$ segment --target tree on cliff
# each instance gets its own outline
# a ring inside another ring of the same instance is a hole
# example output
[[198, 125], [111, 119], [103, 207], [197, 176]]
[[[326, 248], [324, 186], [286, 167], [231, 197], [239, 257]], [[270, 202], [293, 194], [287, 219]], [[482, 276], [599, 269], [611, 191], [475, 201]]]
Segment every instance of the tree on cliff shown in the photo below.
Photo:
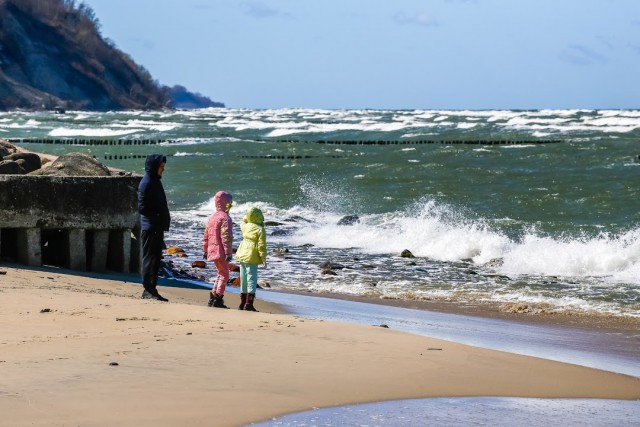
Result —
[[0, 110], [6, 110], [19, 108], [40, 110], [58, 107], [90, 110], [157, 109], [169, 106], [171, 101], [167, 88], [161, 86], [153, 80], [149, 72], [134, 62], [128, 55], [116, 48], [112, 42], [101, 37], [99, 22], [92, 9], [83, 2], [78, 3], [74, 0], [0, 0]]

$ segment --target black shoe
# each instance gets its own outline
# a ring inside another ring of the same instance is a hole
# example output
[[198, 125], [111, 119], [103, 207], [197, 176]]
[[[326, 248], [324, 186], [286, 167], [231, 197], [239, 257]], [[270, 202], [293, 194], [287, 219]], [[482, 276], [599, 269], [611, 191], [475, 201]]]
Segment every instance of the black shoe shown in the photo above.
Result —
[[141, 299], [153, 299], [155, 298], [153, 294], [146, 290], [144, 290], [141, 296]]
[[223, 297], [222, 295], [218, 295], [216, 294], [214, 298], [213, 307], [217, 308], [221, 308], [228, 309], [228, 308], [224, 303]]
[[157, 291], [153, 292], [148, 291], [144, 290], [141, 296], [141, 299], [153, 299], [164, 302], [168, 302], [169, 300], [168, 299], [161, 296]]
[[168, 302], [169, 300], [166, 298], [162, 296], [158, 293], [156, 292], [155, 296], [153, 297], [157, 300], [164, 302]]
[[213, 307], [215, 300], [215, 295], [214, 295], [211, 293], [209, 293], [209, 300], [207, 305], [209, 306], [207, 307]]
[[255, 297], [255, 293], [249, 293], [247, 296], [246, 304], [244, 308], [245, 312], [246, 311], [258, 312], [258, 311], [254, 306]]

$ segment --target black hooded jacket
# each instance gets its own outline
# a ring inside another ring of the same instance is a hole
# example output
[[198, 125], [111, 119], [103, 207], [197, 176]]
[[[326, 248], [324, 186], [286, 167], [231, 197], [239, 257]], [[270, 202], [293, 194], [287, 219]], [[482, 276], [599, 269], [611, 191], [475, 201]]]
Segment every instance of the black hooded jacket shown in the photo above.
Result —
[[146, 157], [145, 168], [146, 174], [142, 179], [138, 188], [138, 210], [141, 216], [141, 230], [148, 230], [168, 231], [169, 229], [171, 220], [164, 189], [160, 179], [157, 173], [161, 163], [166, 163], [166, 157], [159, 154], [153, 154]]

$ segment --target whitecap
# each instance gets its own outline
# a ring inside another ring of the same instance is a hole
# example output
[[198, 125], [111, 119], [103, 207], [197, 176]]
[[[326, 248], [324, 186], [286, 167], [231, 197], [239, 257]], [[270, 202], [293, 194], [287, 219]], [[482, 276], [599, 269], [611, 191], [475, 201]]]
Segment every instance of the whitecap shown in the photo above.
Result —
[[134, 129], [118, 130], [102, 128], [57, 128], [50, 131], [48, 135], [54, 137], [99, 137], [120, 136], [129, 135], [141, 132], [144, 132], [144, 129]]

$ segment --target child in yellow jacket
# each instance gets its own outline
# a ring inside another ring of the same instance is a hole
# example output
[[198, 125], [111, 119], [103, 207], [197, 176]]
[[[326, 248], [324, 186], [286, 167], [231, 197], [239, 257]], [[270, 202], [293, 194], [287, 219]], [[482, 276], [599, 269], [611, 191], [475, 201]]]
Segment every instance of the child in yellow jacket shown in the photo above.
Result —
[[259, 208], [251, 207], [248, 211], [240, 225], [242, 233], [243, 239], [239, 246], [235, 256], [240, 263], [241, 295], [240, 310], [253, 311], [257, 311], [254, 306], [255, 296], [257, 287], [258, 273], [258, 265], [261, 264], [266, 268], [266, 258], [267, 254], [266, 243], [266, 236], [263, 213]]

